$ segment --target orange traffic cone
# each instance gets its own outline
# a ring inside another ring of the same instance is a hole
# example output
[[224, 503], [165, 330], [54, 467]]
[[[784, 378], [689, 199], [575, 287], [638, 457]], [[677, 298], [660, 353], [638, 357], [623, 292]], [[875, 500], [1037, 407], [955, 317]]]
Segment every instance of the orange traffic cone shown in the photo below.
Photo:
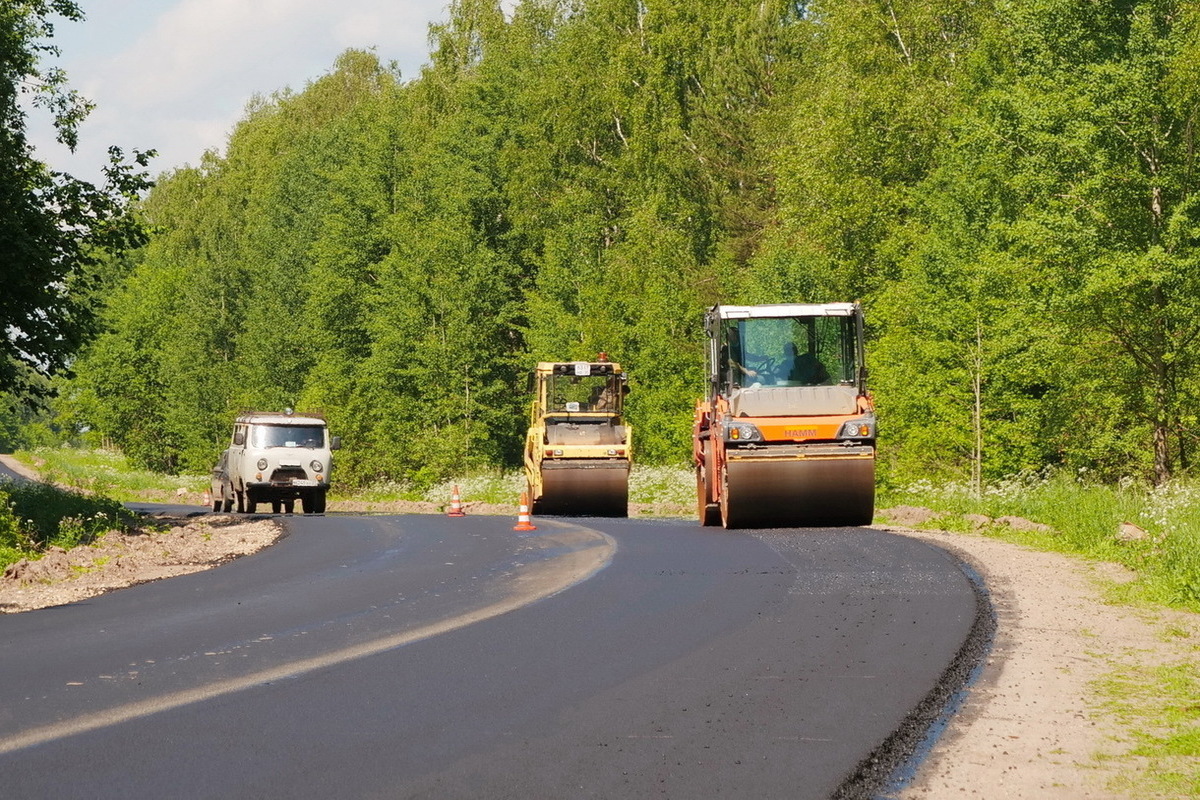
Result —
[[536, 526], [531, 523], [528, 502], [528, 493], [522, 492], [520, 499], [520, 504], [517, 524], [513, 530], [520, 531], [527, 531], [536, 530]]
[[454, 517], [461, 517], [466, 516], [462, 506], [459, 489], [458, 485], [454, 485], [452, 494], [450, 510], [448, 511], [447, 516]]

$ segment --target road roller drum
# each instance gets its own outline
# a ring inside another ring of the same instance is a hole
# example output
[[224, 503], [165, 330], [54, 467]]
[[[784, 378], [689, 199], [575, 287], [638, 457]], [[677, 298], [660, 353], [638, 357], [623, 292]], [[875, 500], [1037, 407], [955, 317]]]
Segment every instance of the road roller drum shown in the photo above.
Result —
[[533, 514], [547, 514], [603, 516], [627, 516], [629, 465], [627, 461], [602, 462], [582, 459], [569, 461], [542, 462], [542, 493], [533, 503]]
[[720, 506], [722, 523], [728, 528], [837, 526], [869, 524], [873, 515], [874, 499], [874, 469], [873, 452], [867, 451], [856, 455], [844, 454], [805, 457], [734, 458], [731, 453], [726, 463]]

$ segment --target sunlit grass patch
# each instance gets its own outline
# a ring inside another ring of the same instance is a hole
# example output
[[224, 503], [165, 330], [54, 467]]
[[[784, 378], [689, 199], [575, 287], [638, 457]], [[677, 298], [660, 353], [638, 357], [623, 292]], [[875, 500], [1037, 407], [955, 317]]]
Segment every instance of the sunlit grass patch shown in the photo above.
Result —
[[525, 491], [525, 479], [522, 471], [489, 471], [466, 476], [437, 484], [423, 492], [420, 499], [437, 504], [449, 504], [455, 485], [459, 488], [460, 496], [464, 502], [470, 501], [497, 504], [517, 505], [521, 492]]
[[675, 505], [682, 505], [692, 508], [696, 502], [696, 481], [694, 471], [690, 468], [670, 466], [647, 466], [635, 465], [631, 473], [629, 486], [631, 503]]
[[113, 450], [65, 447], [41, 448], [31, 451], [21, 451], [15, 454], [18, 459], [36, 469], [45, 480], [114, 498], [123, 501], [149, 501], [170, 502], [181, 489], [187, 492], [198, 493], [208, 488], [209, 476], [185, 475], [175, 476], [139, 469], [129, 464], [123, 453]]
[[[985, 487], [978, 494], [965, 484], [919, 481], [881, 493], [878, 506], [913, 505], [930, 508], [940, 515], [930, 525], [957, 530], [974, 529], [965, 519], [967, 514], [983, 515], [995, 520], [1008, 515], [1048, 525], [1052, 531], [1020, 531], [1004, 524], [982, 527], [984, 533], [1046, 550], [1082, 555], [1090, 558], [1120, 563], [1135, 572], [1139, 580], [1114, 590], [1126, 600], [1156, 602], [1200, 611], [1200, 483], [1179, 480], [1155, 488], [1128, 480], [1116, 485], [1091, 484], [1077, 476], [1054, 473], [1019, 476]], [[1123, 523], [1137, 530], [1134, 538], [1119, 536]]]
[[[1123, 661], [1097, 685], [1103, 708], [1120, 722], [1129, 739], [1121, 744], [1128, 747], [1126, 754], [1112, 756], [1122, 764], [1124, 773], [1118, 781], [1119, 787], [1140, 796], [1200, 797], [1200, 659], [1194, 657], [1184, 661], [1160, 665], [1152, 665]], [[1192, 648], [1193, 655], [1200, 656], [1200, 649]]]

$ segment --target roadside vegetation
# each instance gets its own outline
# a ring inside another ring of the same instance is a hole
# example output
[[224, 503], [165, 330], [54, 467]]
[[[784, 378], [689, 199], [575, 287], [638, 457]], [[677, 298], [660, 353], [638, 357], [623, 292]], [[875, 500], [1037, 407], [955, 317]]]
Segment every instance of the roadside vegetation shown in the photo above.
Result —
[[0, 570], [12, 563], [25, 559], [37, 559], [52, 547], [66, 549], [89, 544], [106, 531], [123, 529], [129, 517], [119, 502], [103, 496], [68, 490], [41, 483], [0, 483]]
[[[1192, 642], [1186, 660], [1165, 664], [1146, 664], [1134, 653], [1122, 653], [1112, 658], [1113, 670], [1098, 686], [1105, 711], [1116, 718], [1126, 733], [1125, 744], [1131, 748], [1126, 760], [1134, 768], [1119, 779], [1115, 787], [1133, 797], [1200, 798], [1200, 710], [1196, 701], [1200, 694], [1200, 643]], [[1177, 631], [1167, 630], [1166, 635], [1182, 635]]]
[[[1192, 480], [1176, 480], [1156, 486], [1127, 480], [1113, 484], [1091, 483], [1082, 477], [1058, 473], [1019, 476], [975, 491], [969, 484], [922, 481], [882, 491], [879, 506], [912, 505], [931, 509], [938, 514], [922, 526], [944, 530], [978, 531], [1043, 550], [1080, 555], [1091, 559], [1120, 563], [1137, 574], [1137, 581], [1113, 589], [1114, 599], [1158, 603], [1200, 612], [1200, 484]], [[1022, 530], [995, 521], [1006, 516], [1021, 517], [1049, 528]]]
[[[43, 479], [62, 486], [124, 502], [132, 501], [169, 503], [184, 495], [191, 501], [210, 487], [208, 475], [169, 475], [137, 467], [123, 454], [114, 449], [60, 446], [18, 451], [15, 455], [20, 461], [39, 472]], [[458, 487], [465, 501], [476, 501], [492, 505], [515, 505], [524, 487], [524, 472], [491, 468], [427, 485], [420, 481], [385, 481], [358, 488], [335, 483], [330, 496], [331, 501], [368, 502], [417, 501], [443, 505], [449, 502], [454, 486]], [[690, 469], [664, 466], [635, 465], [630, 480], [631, 503], [671, 508], [686, 508], [689, 515], [694, 501], [694, 478]]]
[[1200, 641], [1190, 638], [1195, 634], [1169, 626], [1161, 627], [1164, 637], [1183, 637], [1176, 645], [1177, 657], [1162, 663], [1147, 663], [1144, 654], [1123, 649], [1108, 659], [1112, 671], [1094, 685], [1097, 710], [1114, 718], [1123, 734], [1117, 741], [1125, 752], [1100, 757], [1113, 759], [1122, 766], [1122, 776], [1114, 781], [1113, 788], [1131, 797], [1186, 798], [1200, 797], [1200, 690]]
[[120, 502], [140, 501], [169, 502], [180, 493], [201, 493], [208, 488], [208, 475], [168, 475], [132, 465], [124, 454], [113, 449], [60, 446], [18, 451], [15, 455], [19, 460], [36, 470], [44, 481], [95, 495], [109, 497]]

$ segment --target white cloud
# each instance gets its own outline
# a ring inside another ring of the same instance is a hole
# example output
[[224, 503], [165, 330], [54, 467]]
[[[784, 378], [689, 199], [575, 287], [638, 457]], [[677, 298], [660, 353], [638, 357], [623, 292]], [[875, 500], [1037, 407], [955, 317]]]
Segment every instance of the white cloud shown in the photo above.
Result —
[[[31, 128], [41, 156], [59, 168], [96, 181], [107, 145], [159, 150], [156, 171], [197, 162], [205, 149], [221, 148], [251, 96], [290, 87], [297, 90], [330, 69], [337, 55], [349, 47], [375, 48], [383, 62], [396, 61], [405, 77], [414, 77], [427, 58], [427, 25], [445, 17], [446, 0], [179, 0], [164, 10], [157, 0], [126, 0], [89, 9], [89, 19], [67, 38], [59, 37], [71, 83], [98, 106], [81, 130], [80, 154], [69, 158], [48, 144], [49, 132]], [[144, 26], [137, 33], [128, 29], [134, 19]], [[89, 25], [97, 36], [86, 37]]]

